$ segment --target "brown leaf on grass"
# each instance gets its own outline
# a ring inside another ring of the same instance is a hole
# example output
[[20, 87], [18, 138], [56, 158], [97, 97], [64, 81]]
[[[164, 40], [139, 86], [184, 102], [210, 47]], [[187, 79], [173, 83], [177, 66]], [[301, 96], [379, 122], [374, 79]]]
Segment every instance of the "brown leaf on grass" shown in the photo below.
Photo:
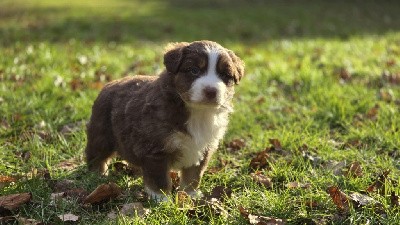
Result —
[[171, 170], [170, 175], [169, 173], [172, 183], [172, 185], [173, 189], [177, 189], [179, 186], [180, 182], [180, 178], [178, 172], [172, 171]]
[[375, 106], [368, 110], [367, 114], [366, 112], [366, 117], [371, 120], [376, 120], [377, 118], [380, 107], [377, 103]]
[[190, 206], [189, 207], [193, 206], [193, 202], [188, 194], [184, 191], [178, 191], [177, 194], [177, 202], [178, 206], [182, 208], [182, 207], [186, 207]]
[[120, 188], [117, 184], [111, 182], [107, 184], [103, 184], [99, 186], [91, 193], [85, 198], [83, 202], [86, 204], [99, 204], [106, 201], [110, 200], [110, 199], [118, 197], [121, 193], [122, 192]]
[[350, 72], [345, 68], [340, 68], [339, 73], [340, 74], [338, 74], [340, 78], [342, 81], [346, 81], [350, 80], [352, 76]]
[[85, 84], [83, 80], [82, 82], [82, 80], [78, 78], [75, 78], [71, 80], [69, 84], [71, 89], [74, 91], [83, 89], [85, 88]]
[[348, 169], [345, 173], [346, 176], [349, 177], [362, 177], [363, 175], [362, 167], [361, 166], [360, 162], [356, 161], [352, 163], [351, 163]]
[[67, 160], [68, 161], [63, 161], [57, 164], [56, 168], [59, 169], [68, 171], [73, 170], [77, 167], [78, 167], [78, 164], [75, 162], [74, 162]]
[[334, 203], [339, 209], [347, 212], [349, 210], [350, 204], [349, 197], [344, 193], [340, 191], [338, 187], [334, 186], [330, 186], [327, 191]]
[[266, 150], [263, 151], [259, 152], [258, 152], [256, 156], [251, 160], [250, 164], [250, 168], [253, 170], [258, 170], [266, 168], [269, 164], [268, 159], [269, 159], [269, 155], [268, 155]]
[[246, 145], [246, 143], [244, 139], [240, 138], [236, 139], [234, 139], [228, 143], [225, 144], [226, 147], [228, 151], [237, 151], [245, 147]]
[[393, 192], [392, 190], [390, 199], [391, 201], [391, 206], [394, 207], [400, 207], [399, 198], [400, 197], [396, 195], [394, 191]]
[[286, 221], [282, 219], [274, 218], [263, 216], [250, 214], [248, 211], [248, 210], [241, 206], [239, 206], [239, 209], [241, 216], [245, 218], [250, 224], [263, 225], [285, 225], [286, 223]]
[[386, 170], [377, 178], [375, 182], [370, 185], [366, 190], [368, 192], [372, 192], [376, 190], [377, 190], [383, 193], [384, 192], [384, 188], [385, 180], [386, 180], [388, 175], [390, 172], [390, 170]]
[[272, 179], [264, 175], [259, 171], [255, 173], [251, 173], [250, 175], [253, 179], [256, 182], [262, 185], [267, 188], [272, 188], [273, 184]]
[[232, 194], [232, 190], [230, 188], [218, 185], [213, 188], [210, 194], [206, 195], [206, 199], [211, 199], [213, 198], [223, 202], [225, 199], [230, 198]]
[[292, 189], [300, 188], [304, 189], [308, 189], [312, 186], [311, 185], [310, 183], [302, 183], [295, 181], [294, 182], [290, 182], [287, 184], [286, 185], [287, 188]]
[[0, 196], [0, 207], [2, 207], [9, 210], [13, 210], [18, 209], [21, 205], [31, 201], [32, 197], [32, 194], [30, 193], [20, 193], [16, 194], [13, 194], [4, 196]]
[[279, 151], [283, 150], [282, 149], [282, 147], [280, 141], [277, 139], [269, 139], [270, 144], [271, 144], [274, 149], [274, 150]]
[[361, 141], [360, 139], [351, 139], [349, 140], [343, 144], [342, 148], [348, 148], [353, 147], [359, 149], [363, 147], [364, 147], [364, 145]]
[[0, 188], [2, 188], [8, 185], [9, 183], [14, 182], [17, 180], [13, 177], [8, 176], [0, 175]]
[[239, 211], [241, 215], [242, 216], [246, 218], [248, 218], [249, 213], [250, 214], [247, 209], [246, 210], [243, 206], [239, 206]]
[[316, 208], [320, 207], [320, 203], [314, 200], [306, 200], [304, 203], [305, 206], [309, 208]]
[[66, 222], [77, 222], [79, 220], [79, 216], [74, 215], [74, 214], [69, 213], [67, 214], [60, 215], [58, 216], [61, 221]]

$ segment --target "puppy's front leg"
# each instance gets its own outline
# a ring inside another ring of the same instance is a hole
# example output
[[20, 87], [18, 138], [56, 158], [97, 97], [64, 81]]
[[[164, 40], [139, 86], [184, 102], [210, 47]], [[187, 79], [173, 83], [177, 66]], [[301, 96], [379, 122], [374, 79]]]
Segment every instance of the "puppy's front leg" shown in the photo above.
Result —
[[208, 164], [208, 162], [212, 154], [212, 152], [211, 151], [207, 151], [204, 156], [203, 160], [201, 161], [199, 165], [194, 165], [190, 167], [184, 168], [181, 171], [181, 178], [180, 189], [183, 190], [192, 197], [196, 198], [197, 197], [202, 197], [202, 194], [200, 190], [198, 190], [199, 185], [204, 172]]
[[151, 198], [157, 201], [166, 201], [167, 199], [166, 194], [170, 194], [172, 186], [170, 177], [169, 176], [169, 172], [168, 163], [165, 157], [159, 157], [146, 157], [143, 161], [143, 166], [142, 166], [144, 182], [145, 186], [145, 190]]
[[180, 189], [183, 190], [189, 195], [193, 198], [200, 197], [202, 196], [201, 191], [197, 190], [199, 186], [203, 172], [202, 168], [199, 164], [198, 166], [192, 166], [187, 168], [183, 168], [181, 171], [181, 176]]

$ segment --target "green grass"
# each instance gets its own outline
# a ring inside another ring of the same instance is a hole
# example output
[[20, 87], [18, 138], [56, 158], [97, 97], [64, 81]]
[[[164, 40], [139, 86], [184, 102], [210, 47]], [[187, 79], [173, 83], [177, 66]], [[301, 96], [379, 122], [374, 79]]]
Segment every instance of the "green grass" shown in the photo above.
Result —
[[[32, 191], [33, 201], [19, 210], [20, 216], [53, 223], [58, 215], [70, 212], [80, 216], [80, 224], [207, 224], [247, 224], [237, 209], [241, 205], [254, 214], [287, 219], [289, 224], [301, 224], [302, 218], [323, 219], [336, 224], [399, 224], [400, 212], [391, 207], [389, 195], [393, 191], [400, 196], [400, 167], [400, 85], [382, 78], [382, 73], [400, 75], [400, 5], [395, 1], [341, 1], [334, 3], [319, 1], [252, 1], [252, 5], [240, 0], [230, 1], [130, 1], [126, 0], [98, 1], [2, 0], [0, 6], [0, 174], [16, 177], [17, 182], [0, 189], [0, 195]], [[236, 51], [246, 63], [246, 75], [237, 89], [234, 112], [224, 143], [236, 138], [244, 138], [247, 146], [236, 152], [230, 152], [223, 145], [213, 158], [210, 167], [219, 166], [221, 158], [231, 162], [218, 173], [206, 173], [200, 189], [206, 193], [219, 184], [232, 188], [233, 196], [222, 204], [229, 213], [228, 217], [216, 216], [204, 209], [205, 218], [191, 218], [174, 203], [143, 203], [152, 212], [145, 218], [120, 217], [116, 220], [107, 220], [107, 213], [124, 203], [139, 201], [132, 193], [142, 189], [142, 178], [119, 175], [100, 178], [87, 172], [82, 158], [86, 139], [84, 122], [88, 120], [92, 104], [99, 91], [98, 83], [121, 77], [130, 65], [134, 65], [128, 74], [156, 74], [163, 70], [162, 61], [163, 45], [173, 41], [190, 41], [208, 38]], [[76, 186], [91, 192], [98, 184], [110, 181], [116, 182], [126, 192], [126, 196], [112, 201], [99, 208], [84, 207], [75, 202], [65, 202], [57, 207], [50, 205], [51, 187], [40, 175], [42, 170], [48, 170], [54, 180], [73, 179]], [[328, 186], [337, 185], [344, 192], [363, 192], [384, 170], [391, 169], [389, 177], [396, 182], [386, 183], [386, 195], [370, 194], [383, 205], [383, 212], [376, 211], [372, 206], [351, 210], [349, 214], [341, 217], [326, 191]], [[274, 185], [272, 189], [261, 187], [253, 181], [249, 173], [249, 164], [254, 154], [268, 147], [270, 138], [278, 138], [290, 156], [278, 156], [262, 173], [272, 178]], [[301, 155], [302, 145], [325, 162], [360, 162], [363, 168], [363, 177], [355, 178], [337, 175], [323, 165], [315, 165]], [[310, 189], [288, 189], [284, 186], [292, 180], [312, 184]], [[78, 167], [72, 170], [59, 169], [60, 162], [77, 161]], [[375, 118], [368, 118], [367, 114], [377, 103], [380, 107]], [[62, 133], [63, 126], [78, 123], [71, 134]], [[306, 202], [312, 200], [318, 202], [318, 208], [306, 208]], [[340, 79], [340, 70], [351, 74], [351, 79]], [[354, 146], [344, 144], [357, 140], [362, 144]], [[31, 156], [25, 158], [20, 155], [28, 152]]]

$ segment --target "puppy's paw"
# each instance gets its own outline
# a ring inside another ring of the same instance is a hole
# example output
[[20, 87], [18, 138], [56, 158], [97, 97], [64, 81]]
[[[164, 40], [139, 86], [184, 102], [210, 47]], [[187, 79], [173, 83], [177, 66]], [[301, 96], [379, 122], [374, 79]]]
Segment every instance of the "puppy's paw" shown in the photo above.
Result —
[[199, 190], [193, 190], [191, 191], [187, 191], [186, 193], [193, 199], [199, 199], [203, 197], [204, 196], [202, 192]]
[[157, 202], [167, 202], [168, 200], [168, 198], [166, 194], [162, 193], [157, 193], [146, 187], [145, 186], [145, 190], [149, 197], [153, 200]]

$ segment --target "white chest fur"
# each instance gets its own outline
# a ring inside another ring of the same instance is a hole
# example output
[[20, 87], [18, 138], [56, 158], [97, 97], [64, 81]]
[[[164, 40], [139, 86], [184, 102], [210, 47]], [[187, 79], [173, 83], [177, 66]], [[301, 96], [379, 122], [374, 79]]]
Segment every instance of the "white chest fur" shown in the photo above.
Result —
[[189, 167], [195, 165], [199, 165], [204, 156], [204, 153], [207, 148], [216, 149], [220, 140], [224, 135], [228, 122], [228, 110], [221, 112], [216, 112], [216, 110], [197, 108], [192, 110], [191, 114], [186, 125], [190, 135], [179, 132], [172, 135], [170, 141], [173, 147], [180, 150], [181, 155], [177, 161], [172, 165], [173, 169], [180, 169]]

